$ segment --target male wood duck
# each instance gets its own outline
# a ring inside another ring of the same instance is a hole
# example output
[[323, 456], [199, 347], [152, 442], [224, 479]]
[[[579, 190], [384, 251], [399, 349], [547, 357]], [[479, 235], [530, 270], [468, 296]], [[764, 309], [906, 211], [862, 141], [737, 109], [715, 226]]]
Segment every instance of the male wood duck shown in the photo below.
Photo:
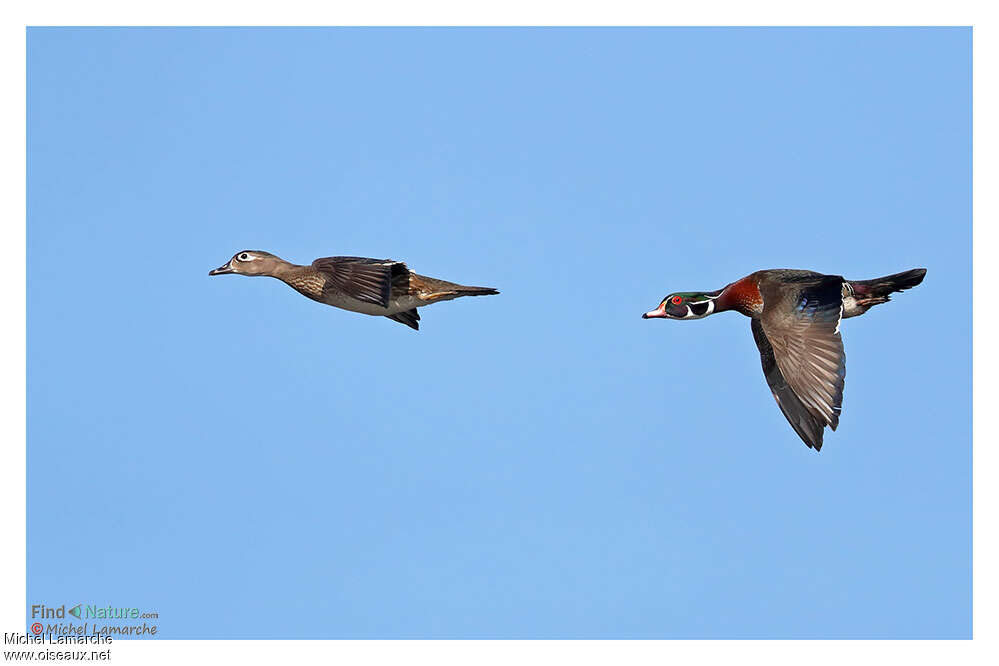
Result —
[[699, 319], [718, 312], [734, 310], [750, 317], [753, 335], [760, 352], [764, 374], [780, 409], [796, 432], [810, 448], [821, 450], [825, 425], [835, 430], [839, 422], [845, 377], [845, 356], [839, 328], [841, 319], [862, 315], [872, 307], [889, 301], [889, 294], [916, 286], [923, 280], [927, 269], [920, 268], [872, 280], [853, 281], [834, 275], [825, 275], [809, 271], [784, 269], [758, 271], [719, 290], [710, 292], [678, 292], [667, 295], [655, 310], [642, 314], [643, 318]]
[[293, 264], [267, 252], [256, 250], [244, 250], [236, 254], [224, 265], [209, 272], [210, 276], [226, 274], [237, 274], [251, 276], [269, 276], [281, 280], [302, 294], [315, 301], [354, 312], [377, 316], [385, 316], [418, 331], [420, 317], [416, 308], [465, 296], [494, 295], [500, 292], [492, 288], [465, 286], [412, 273], [403, 262], [343, 256], [316, 259], [308, 266]]

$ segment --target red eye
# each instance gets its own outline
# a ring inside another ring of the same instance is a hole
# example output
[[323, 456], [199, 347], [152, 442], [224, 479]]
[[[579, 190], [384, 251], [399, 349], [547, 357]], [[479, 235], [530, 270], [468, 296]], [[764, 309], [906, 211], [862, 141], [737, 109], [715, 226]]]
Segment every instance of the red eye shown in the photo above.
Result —
[[679, 296], [674, 296], [671, 300], [671, 301], [674, 305], [678, 305], [682, 303], [682, 298]]

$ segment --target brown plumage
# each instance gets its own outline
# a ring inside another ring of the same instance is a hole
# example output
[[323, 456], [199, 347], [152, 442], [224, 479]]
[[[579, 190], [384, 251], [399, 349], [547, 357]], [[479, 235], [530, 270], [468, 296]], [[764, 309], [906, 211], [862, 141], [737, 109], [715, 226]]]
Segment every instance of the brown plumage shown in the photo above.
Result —
[[764, 306], [759, 318], [752, 320], [752, 327], [769, 385], [779, 406], [791, 425], [807, 445], [821, 449], [823, 428], [828, 426], [835, 430], [839, 423], [845, 379], [845, 354], [839, 328], [842, 306], [843, 279], [837, 276], [807, 275], [803, 272], [794, 276], [798, 281], [790, 283], [783, 280], [791, 276], [763, 274], [757, 279]]
[[293, 264], [267, 252], [246, 250], [237, 253], [223, 266], [210, 272], [209, 275], [234, 273], [243, 275], [276, 277], [309, 298], [328, 305], [375, 316], [384, 316], [418, 330], [420, 317], [416, 308], [464, 296], [492, 295], [500, 293], [494, 288], [466, 286], [412, 273], [403, 262], [344, 256], [319, 258], [307, 266]]

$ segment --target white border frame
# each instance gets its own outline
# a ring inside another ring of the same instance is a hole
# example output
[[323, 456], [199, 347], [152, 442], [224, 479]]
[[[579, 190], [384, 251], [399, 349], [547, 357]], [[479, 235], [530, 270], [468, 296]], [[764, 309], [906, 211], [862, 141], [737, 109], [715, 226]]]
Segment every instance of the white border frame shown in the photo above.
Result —
[[[17, 91], [3, 107], [5, 174], [0, 181], [7, 213], [0, 225], [6, 256], [1, 267], [5, 311], [0, 358], [0, 418], [6, 434], [0, 475], [5, 539], [0, 554], [0, 631], [23, 630], [25, 595], [25, 25], [863, 25], [972, 25], [974, 29], [974, 218], [987, 221], [974, 227], [974, 277], [979, 285], [996, 249], [994, 219], [995, 158], [996, 78], [996, 26], [985, 2], [869, 1], [845, 0], [823, 7], [816, 3], [764, 0], [754, 2], [716, 1], [675, 8], [665, 3], [619, 0], [615, 2], [516, 0], [492, 4], [439, 0], [414, 3], [401, 0], [349, 4], [290, 0], [284, 2], [177, 0], [167, 6], [110, 0], [32, 2], [16, 0], [2, 8], [3, 89]], [[995, 477], [997, 453], [984, 429], [976, 422], [974, 460], [974, 641], [245, 641], [116, 641], [112, 647], [113, 663], [171, 664], [193, 659], [195, 664], [238, 660], [247, 663], [293, 663], [322, 657], [356, 663], [508, 663], [513, 660], [642, 663], [671, 657], [697, 663], [765, 658], [768, 663], [841, 664], [844, 660], [880, 661], [903, 658], [916, 665], [957, 659], [962, 664], [983, 663], [996, 647], [996, 580]], [[976, 291], [973, 299], [984, 306], [974, 318], [974, 413], [987, 413], [996, 396], [993, 386], [996, 352], [981, 340], [993, 340], [996, 305]]]

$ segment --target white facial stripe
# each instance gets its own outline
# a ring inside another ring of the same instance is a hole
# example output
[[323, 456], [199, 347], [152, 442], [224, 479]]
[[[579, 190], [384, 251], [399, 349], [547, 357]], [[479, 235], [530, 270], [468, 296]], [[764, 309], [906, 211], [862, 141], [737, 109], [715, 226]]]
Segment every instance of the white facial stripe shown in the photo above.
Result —
[[691, 307], [687, 304], [687, 314], [682, 318], [702, 318], [708, 316], [714, 312], [714, 302], [715, 298], [710, 298], [707, 302], [707, 308], [703, 315], [697, 315], [693, 312]]

